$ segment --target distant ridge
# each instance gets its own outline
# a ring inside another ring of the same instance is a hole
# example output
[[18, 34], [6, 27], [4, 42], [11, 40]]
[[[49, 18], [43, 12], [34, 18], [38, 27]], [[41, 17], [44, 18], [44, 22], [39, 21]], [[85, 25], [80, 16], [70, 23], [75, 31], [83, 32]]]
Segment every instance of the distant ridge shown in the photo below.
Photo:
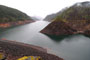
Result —
[[55, 18], [56, 17], [62, 13], [63, 11], [67, 9], [66, 7], [65, 9], [63, 9], [60, 11], [59, 12], [48, 15], [44, 18], [44, 21], [47, 21], [52, 22]]

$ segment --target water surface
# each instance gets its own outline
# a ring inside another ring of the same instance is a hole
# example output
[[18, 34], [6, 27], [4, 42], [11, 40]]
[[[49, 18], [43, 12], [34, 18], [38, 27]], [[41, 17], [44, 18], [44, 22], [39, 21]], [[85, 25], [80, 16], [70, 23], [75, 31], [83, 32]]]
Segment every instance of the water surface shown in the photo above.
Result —
[[3, 38], [9, 39], [7, 40], [12, 40], [20, 42], [22, 42], [35, 45], [40, 46], [46, 48], [47, 48], [49, 53], [52, 53], [65, 59], [66, 60], [90, 60], [90, 38], [83, 35], [74, 35], [66, 37], [65, 38], [56, 40], [57, 39], [53, 39], [39, 32], [41, 30], [50, 23], [48, 22], [42, 21], [38, 21], [36, 22], [20, 26], [15, 27], [7, 30], [1, 33], [0, 36], [1, 40]]

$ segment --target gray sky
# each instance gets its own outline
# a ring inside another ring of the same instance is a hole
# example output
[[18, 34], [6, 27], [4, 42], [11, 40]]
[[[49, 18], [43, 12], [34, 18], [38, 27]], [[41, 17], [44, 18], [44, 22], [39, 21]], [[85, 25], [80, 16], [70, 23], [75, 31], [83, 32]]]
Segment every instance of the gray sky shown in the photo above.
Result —
[[[50, 14], [55, 13], [66, 7], [70, 6], [77, 2], [87, 1], [85, 0], [0, 0], [0, 4], [4, 5], [18, 9], [26, 13], [31, 16], [39, 16], [44, 18], [46, 15]], [[86, 0], [88, 1], [90, 0]]]

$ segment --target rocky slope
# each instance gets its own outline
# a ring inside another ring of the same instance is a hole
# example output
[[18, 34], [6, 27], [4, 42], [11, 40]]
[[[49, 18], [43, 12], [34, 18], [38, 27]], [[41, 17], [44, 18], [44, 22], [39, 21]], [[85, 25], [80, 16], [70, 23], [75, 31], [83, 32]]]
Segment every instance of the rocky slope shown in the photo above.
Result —
[[87, 35], [90, 33], [85, 33], [90, 31], [90, 2], [80, 2], [78, 3], [77, 3], [63, 11], [61, 14], [56, 17], [55, 18], [53, 22], [51, 23], [45, 28], [41, 31], [43, 33], [51, 35], [49, 34], [58, 35], [74, 34], [79, 34], [77, 33], [87, 34]]
[[[15, 43], [10, 41], [6, 41], [0, 40], [0, 53], [2, 53], [5, 57], [5, 59], [10, 60], [17, 60], [19, 58], [26, 56], [39, 56], [43, 59], [41, 60], [62, 60], [64, 59], [60, 58], [57, 56], [50, 54], [46, 53], [48, 52], [43, 52], [44, 50], [44, 49], [36, 46], [30, 45], [19, 43]], [[42, 49], [43, 51], [41, 51]], [[41, 49], [41, 50], [40, 51], [40, 49]]]
[[41, 29], [41, 33], [43, 33], [53, 35], [64, 35], [73, 34], [75, 34], [73, 33], [77, 31], [69, 25], [69, 24], [62, 21], [58, 22], [59, 21], [55, 21], [53, 22], [46, 27], [42, 30]]

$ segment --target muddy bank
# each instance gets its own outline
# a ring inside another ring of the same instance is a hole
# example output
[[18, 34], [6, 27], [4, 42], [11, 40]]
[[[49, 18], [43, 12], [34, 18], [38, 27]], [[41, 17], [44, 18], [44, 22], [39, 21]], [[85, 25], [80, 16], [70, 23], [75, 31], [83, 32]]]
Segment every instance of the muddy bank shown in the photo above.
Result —
[[19, 21], [13, 22], [1, 23], [0, 24], [0, 28], [7, 28], [15, 26], [20, 25], [26, 24], [34, 22], [33, 20], [26, 20], [22, 21]]
[[39, 56], [44, 60], [63, 60], [63, 59], [57, 56], [50, 54], [47, 53], [46, 49], [40, 47], [27, 44], [16, 42], [5, 40], [0, 40], [0, 52], [4, 53], [6, 57], [7, 60], [16, 60], [21, 57], [26, 56]]
[[36, 22], [32, 20], [24, 20], [26, 21], [22, 21], [12, 22], [4, 23], [0, 23], [0, 32], [6, 31], [8, 29], [18, 26], [31, 23]]

